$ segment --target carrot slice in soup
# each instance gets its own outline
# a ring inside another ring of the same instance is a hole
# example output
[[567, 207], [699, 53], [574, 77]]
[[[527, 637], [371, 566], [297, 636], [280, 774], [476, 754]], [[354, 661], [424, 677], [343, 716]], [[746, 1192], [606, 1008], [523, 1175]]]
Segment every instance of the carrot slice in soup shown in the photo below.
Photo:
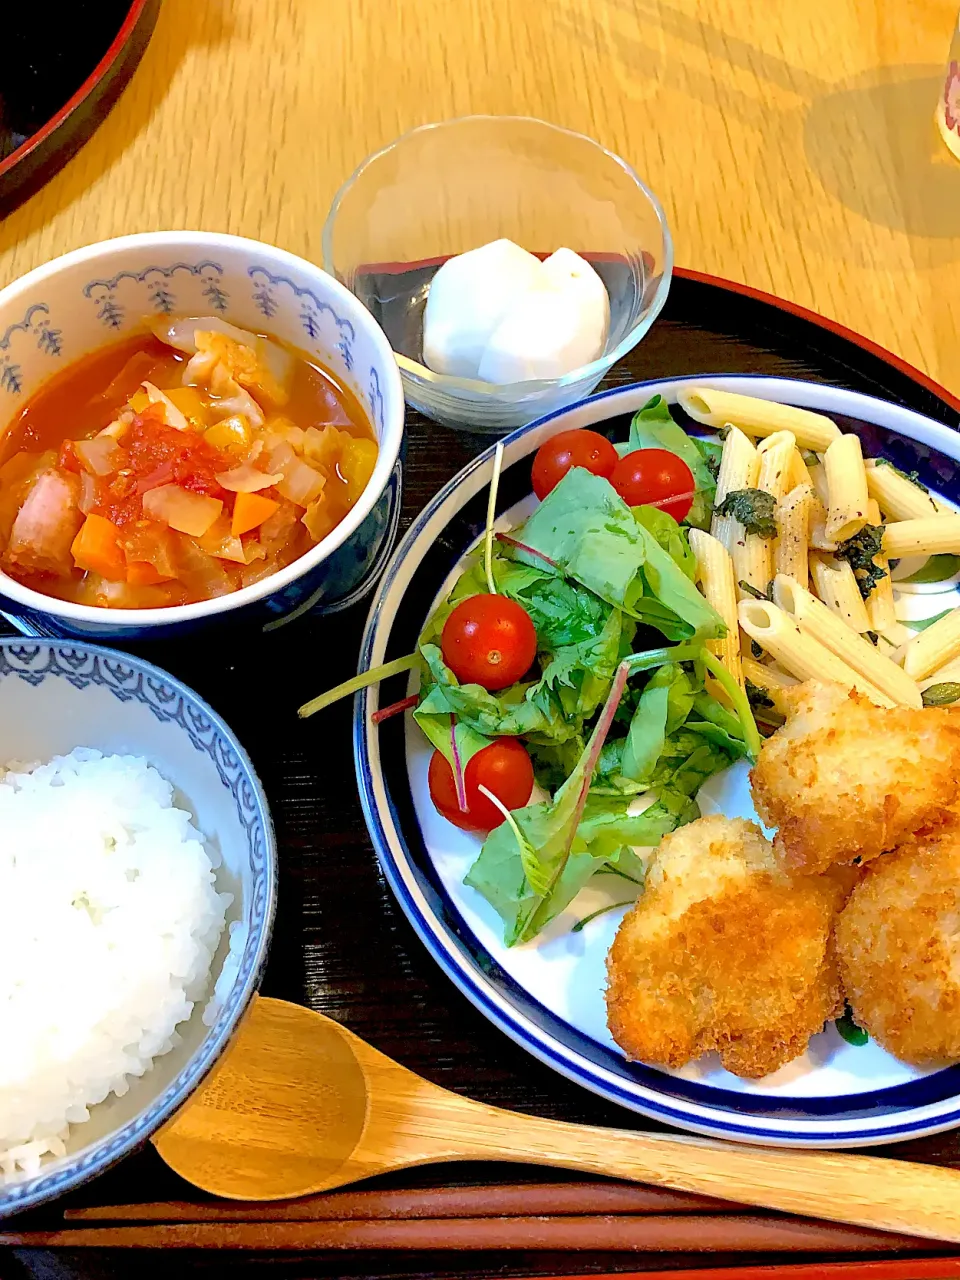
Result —
[[126, 569], [126, 580], [129, 585], [138, 586], [151, 586], [171, 580], [169, 576], [161, 575], [154, 565], [145, 561], [134, 561], [127, 564]]
[[97, 574], [111, 581], [125, 581], [127, 577], [127, 564], [119, 542], [120, 531], [113, 523], [101, 516], [89, 513], [71, 546], [71, 553], [78, 568]]
[[231, 534], [236, 537], [255, 529], [279, 508], [279, 502], [254, 492], [247, 493], [241, 492], [236, 495], [231, 524]]

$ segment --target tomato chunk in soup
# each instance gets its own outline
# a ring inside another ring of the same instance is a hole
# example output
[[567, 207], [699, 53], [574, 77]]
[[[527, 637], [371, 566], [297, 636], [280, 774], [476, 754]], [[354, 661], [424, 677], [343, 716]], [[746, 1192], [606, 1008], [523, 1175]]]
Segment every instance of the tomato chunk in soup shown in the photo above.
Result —
[[373, 471], [378, 446], [358, 400], [323, 368], [265, 336], [240, 330], [216, 318], [163, 318], [151, 323], [152, 332], [109, 346], [73, 364], [40, 389], [0, 437], [0, 570], [39, 592], [78, 603], [118, 608], [164, 607], [209, 599], [261, 581], [301, 556], [335, 528], [360, 497]]

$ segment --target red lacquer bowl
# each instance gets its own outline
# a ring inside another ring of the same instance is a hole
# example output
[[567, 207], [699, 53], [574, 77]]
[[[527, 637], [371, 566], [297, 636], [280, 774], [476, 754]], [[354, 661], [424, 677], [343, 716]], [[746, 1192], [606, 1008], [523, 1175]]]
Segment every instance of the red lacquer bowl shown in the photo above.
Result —
[[113, 107], [140, 61], [154, 28], [161, 0], [71, 0], [71, 4], [51, 10], [43, 5], [18, 4], [16, 14], [4, 15], [4, 55], [0, 69], [0, 217], [36, 190], [75, 154]]

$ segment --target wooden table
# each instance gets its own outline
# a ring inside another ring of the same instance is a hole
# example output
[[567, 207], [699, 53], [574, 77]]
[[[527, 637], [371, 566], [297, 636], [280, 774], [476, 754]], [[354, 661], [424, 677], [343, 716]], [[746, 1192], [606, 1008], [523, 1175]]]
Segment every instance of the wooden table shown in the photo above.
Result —
[[335, 189], [365, 155], [415, 124], [469, 112], [528, 113], [589, 133], [633, 163], [662, 199], [674, 234], [678, 263], [781, 294], [862, 331], [960, 393], [960, 168], [941, 143], [932, 120], [959, 0], [814, 0], [793, 4], [746, 0], [507, 0], [165, 0], [153, 41], [119, 108], [75, 159], [45, 189], [0, 223], [0, 284], [70, 248], [122, 232], [199, 226], [250, 235], [319, 260], [321, 225]]

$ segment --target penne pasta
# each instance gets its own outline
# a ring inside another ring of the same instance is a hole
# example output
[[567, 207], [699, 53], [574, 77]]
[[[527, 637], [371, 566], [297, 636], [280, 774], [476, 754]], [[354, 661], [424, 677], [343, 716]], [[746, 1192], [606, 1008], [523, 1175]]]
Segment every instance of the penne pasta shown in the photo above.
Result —
[[900, 649], [904, 671], [915, 680], [921, 680], [960, 656], [960, 606], [913, 637]]
[[757, 487], [766, 491], [779, 501], [789, 491], [792, 471], [793, 457], [796, 453], [795, 437], [788, 431], [780, 431], [762, 440], [757, 447], [760, 463]]
[[826, 562], [818, 560], [812, 564], [811, 572], [818, 596], [825, 606], [855, 632], [861, 633], [871, 630], [870, 619], [856, 580], [850, 565], [844, 562]]
[[756, 436], [769, 436], [781, 430], [791, 431], [801, 447], [820, 451], [826, 449], [841, 433], [830, 419], [815, 412], [762, 399], [697, 385], [686, 388], [678, 394], [678, 401], [687, 414], [697, 422], [719, 428], [731, 423]]
[[868, 491], [860, 441], [856, 435], [846, 434], [841, 436], [828, 447], [824, 456], [824, 467], [828, 491], [826, 533], [827, 538], [840, 543], [855, 535], [867, 522]]
[[878, 705], [889, 707], [896, 705], [893, 699], [878, 689], [819, 641], [802, 632], [792, 617], [774, 603], [750, 599], [742, 601], [739, 606], [740, 627], [791, 674], [803, 681], [814, 679], [834, 682], [846, 688], [858, 690]]
[[737, 427], [730, 427], [724, 440], [717, 480], [716, 501], [718, 505], [732, 492], [740, 489], [756, 487], [759, 475], [760, 461], [756, 447]]
[[[728, 431], [724, 441], [717, 481], [715, 504], [719, 506], [730, 493], [738, 490], [756, 487], [759, 474], [760, 460], [755, 447], [740, 430], [734, 427]], [[738, 542], [743, 543], [745, 536], [743, 525], [732, 517], [713, 514], [710, 533], [723, 544], [731, 555]]]
[[885, 526], [883, 545], [884, 554], [891, 559], [914, 555], [949, 553], [960, 554], [960, 514], [941, 514], [943, 515], [893, 522]]
[[798, 679], [780, 671], [776, 668], [744, 655], [741, 660], [744, 679], [765, 692], [770, 698], [776, 711], [785, 716], [789, 710], [783, 696], [786, 689], [797, 686]]
[[812, 485], [817, 496], [826, 508], [830, 496], [829, 495], [825, 468], [822, 461], [807, 467], [808, 479]]
[[837, 549], [837, 543], [826, 536], [827, 507], [815, 492], [811, 500], [809, 519], [809, 544], [815, 551], [832, 552]]
[[[744, 532], [743, 538], [737, 538], [731, 550], [739, 596], [750, 595], [739, 585], [744, 582], [765, 595], [773, 576], [775, 540]], [[757, 488], [766, 491], [778, 502], [786, 491], [792, 455], [795, 451], [795, 439], [792, 433], [784, 431], [775, 433], [763, 440], [757, 448], [758, 464]]]
[[790, 675], [780, 670], [772, 664], [764, 664], [753, 658], [743, 655], [742, 660], [742, 668], [745, 679], [749, 679], [753, 684], [766, 689], [784, 689], [796, 686], [799, 682], [796, 677]]
[[772, 541], [755, 534], [744, 533], [734, 544], [732, 551], [733, 570], [739, 599], [753, 595], [739, 584], [746, 583], [762, 594], [766, 594], [773, 576], [773, 548]]
[[895, 521], [901, 521], [927, 518], [937, 514], [951, 514], [950, 508], [937, 500], [892, 466], [876, 459], [869, 459], [864, 462], [869, 496], [877, 502], [883, 514]]
[[801, 453], [799, 449], [795, 447], [790, 461], [789, 476], [787, 491], [791, 490], [799, 485], [809, 483], [809, 474]]
[[689, 532], [689, 542], [697, 562], [698, 579], [705, 597], [727, 625], [727, 634], [724, 638], [707, 641], [707, 648], [716, 655], [734, 678], [743, 686], [743, 676], [741, 667], [740, 636], [733, 562], [728, 551], [720, 541], [704, 531], [692, 527]]
[[[865, 602], [870, 623], [870, 629], [879, 635], [895, 624], [896, 620], [893, 586], [887, 557], [883, 555], [873, 556], [873, 563], [885, 573], [875, 584]], [[870, 524], [878, 526], [882, 523], [880, 509], [875, 499], [871, 498], [868, 504], [868, 520]]]
[[922, 700], [916, 682], [890, 658], [882, 654], [867, 640], [847, 626], [819, 600], [788, 577], [778, 576], [774, 584], [774, 602], [794, 619], [803, 634], [820, 643], [848, 665], [874, 688], [899, 705], [921, 708]]
[[802, 483], [791, 490], [778, 504], [777, 515], [778, 536], [774, 550], [774, 572], [792, 577], [802, 586], [807, 585], [809, 575], [808, 558], [809, 524], [814, 494], [811, 484]]

